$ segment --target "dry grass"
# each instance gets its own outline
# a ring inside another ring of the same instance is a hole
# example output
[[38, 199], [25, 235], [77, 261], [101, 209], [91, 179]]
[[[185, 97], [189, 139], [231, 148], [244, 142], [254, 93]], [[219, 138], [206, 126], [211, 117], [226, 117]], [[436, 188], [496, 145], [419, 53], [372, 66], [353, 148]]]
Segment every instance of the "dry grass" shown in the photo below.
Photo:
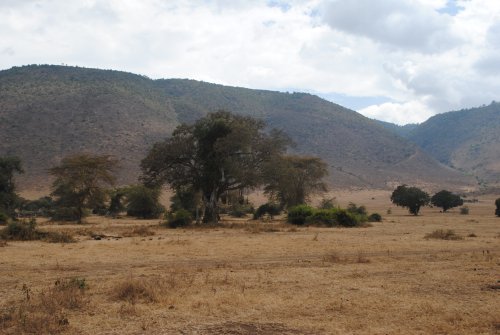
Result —
[[456, 234], [454, 230], [446, 229], [448, 230], [441, 229], [437, 229], [439, 230], [436, 230], [431, 233], [426, 234], [425, 237], [427, 239], [432, 239], [451, 240], [463, 240], [463, 237], [457, 234]]
[[85, 295], [86, 286], [85, 281], [81, 279], [74, 278], [69, 280], [57, 280], [53, 286], [35, 293], [29, 286], [23, 285], [21, 290], [22, 298], [20, 301], [12, 302], [1, 311], [0, 318], [0, 329], [2, 333], [11, 334], [54, 334], [62, 332], [68, 329], [70, 323], [68, 319], [68, 311], [74, 311], [81, 310], [86, 306], [87, 302]]
[[[44, 231], [66, 231], [78, 236], [80, 242], [71, 244], [11, 241], [0, 250], [0, 333], [13, 334], [29, 333], [110, 334], [411, 334], [498, 334], [500, 304], [497, 287], [500, 248], [497, 218], [491, 215], [492, 202], [487, 198], [470, 204], [471, 214], [464, 216], [457, 210], [444, 215], [436, 209], [425, 208], [417, 218], [402, 209], [392, 207], [386, 194], [378, 193], [371, 197], [364, 191], [357, 200], [353, 191], [344, 197], [337, 195], [338, 203], [353, 202], [366, 205], [369, 212], [384, 212], [391, 207], [391, 213], [383, 223], [374, 223], [372, 227], [355, 229], [341, 228], [291, 227], [279, 222], [259, 223], [233, 219], [213, 228], [165, 229], [158, 226], [158, 221], [115, 220], [90, 217], [86, 226], [62, 226], [42, 224]], [[60, 301], [55, 283], [57, 278], [85, 277], [90, 289], [65, 294], [80, 296], [83, 302], [72, 309]], [[478, 236], [450, 242], [439, 239], [422, 239], [429, 232], [450, 229], [463, 236], [473, 233]], [[93, 240], [90, 235], [122, 236], [137, 229], [130, 238]], [[24, 283], [31, 289], [29, 302], [21, 288]], [[144, 237], [138, 232], [143, 229], [154, 231], [155, 235]]]
[[123, 235], [125, 237], [133, 237], [135, 236], [146, 237], [155, 235], [155, 233], [150, 227], [145, 225], [141, 225], [124, 232]]

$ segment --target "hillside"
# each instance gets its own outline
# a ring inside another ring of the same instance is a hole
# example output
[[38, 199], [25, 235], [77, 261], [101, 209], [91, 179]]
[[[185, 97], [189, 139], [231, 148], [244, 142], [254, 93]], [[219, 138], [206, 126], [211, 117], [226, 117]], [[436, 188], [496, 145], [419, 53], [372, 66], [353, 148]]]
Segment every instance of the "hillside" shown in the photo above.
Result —
[[388, 130], [402, 137], [406, 138], [410, 137], [411, 133], [418, 128], [419, 124], [413, 124], [399, 125], [379, 120], [373, 120]]
[[452, 166], [476, 177], [479, 183], [485, 186], [500, 186], [500, 103], [493, 103], [488, 106], [440, 114], [436, 115], [420, 125], [407, 137], [442, 163]]
[[66, 154], [83, 150], [117, 155], [123, 167], [120, 177], [122, 183], [133, 183], [139, 174], [138, 164], [153, 143], [169, 135], [179, 122], [191, 122], [211, 111], [223, 109], [263, 119], [271, 126], [285, 130], [297, 144], [296, 151], [320, 156], [328, 162], [331, 172], [330, 180], [334, 187], [382, 187], [401, 182], [440, 183], [464, 186], [472, 182], [455, 171], [439, 164], [424, 154], [414, 145], [357, 113], [309, 94], [296, 93], [292, 94], [230, 87], [188, 80], [152, 80], [145, 77], [122, 72], [55, 66], [26, 66], [0, 72], [0, 155], [11, 154], [20, 156], [28, 173], [21, 179], [24, 187], [47, 187], [46, 169], [55, 164]]

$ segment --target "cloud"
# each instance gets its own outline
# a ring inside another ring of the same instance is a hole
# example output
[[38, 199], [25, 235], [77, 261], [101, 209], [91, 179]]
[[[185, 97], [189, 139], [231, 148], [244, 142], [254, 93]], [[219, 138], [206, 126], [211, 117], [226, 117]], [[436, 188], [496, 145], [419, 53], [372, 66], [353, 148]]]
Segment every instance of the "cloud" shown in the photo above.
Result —
[[416, 50], [422, 52], [435, 52], [453, 47], [460, 40], [450, 29], [451, 19], [445, 15], [441, 15], [433, 8], [424, 2], [405, 0], [379, 0], [375, 1], [353, 0], [336, 0], [326, 6], [325, 21], [333, 28], [352, 34], [367, 37], [376, 42], [399, 48]]
[[411, 101], [403, 103], [393, 103], [391, 102], [378, 105], [373, 105], [359, 111], [361, 113], [369, 118], [383, 120], [397, 124], [420, 123], [424, 117], [426, 119], [433, 115], [434, 113], [428, 109], [426, 105], [418, 101]]

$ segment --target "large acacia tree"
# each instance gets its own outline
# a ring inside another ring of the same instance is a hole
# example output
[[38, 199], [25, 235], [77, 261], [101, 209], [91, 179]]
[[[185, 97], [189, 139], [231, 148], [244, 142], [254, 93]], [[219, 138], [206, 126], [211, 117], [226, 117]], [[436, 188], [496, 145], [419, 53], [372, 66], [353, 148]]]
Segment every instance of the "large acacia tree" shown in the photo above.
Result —
[[85, 153], [79, 153], [63, 158], [60, 164], [50, 169], [49, 172], [55, 179], [52, 186], [52, 191], [51, 195], [56, 197], [56, 206], [63, 208], [71, 208], [75, 210], [75, 220], [81, 223], [86, 208], [93, 208], [105, 199], [105, 190], [106, 186], [115, 184], [115, 173], [118, 166], [117, 160], [110, 156], [106, 155], [96, 155]]
[[219, 111], [210, 114], [191, 125], [182, 124], [175, 129], [172, 135], [164, 141], [155, 144], [141, 164], [143, 172], [143, 180], [147, 186], [157, 186], [167, 183], [175, 190], [182, 190], [188, 188], [196, 192], [200, 192], [204, 210], [203, 222], [218, 222], [217, 205], [219, 198], [228, 191], [256, 187], [262, 183], [262, 172], [264, 165], [274, 157], [282, 154], [289, 142], [288, 138], [279, 131], [265, 132], [265, 122], [248, 117], [236, 115], [225, 111]]

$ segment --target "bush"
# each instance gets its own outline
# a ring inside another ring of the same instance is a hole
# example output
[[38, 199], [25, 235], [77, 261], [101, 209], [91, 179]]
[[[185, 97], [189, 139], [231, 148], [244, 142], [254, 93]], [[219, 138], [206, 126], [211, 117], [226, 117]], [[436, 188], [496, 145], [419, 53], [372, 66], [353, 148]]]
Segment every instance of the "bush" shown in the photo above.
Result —
[[362, 215], [366, 216], [367, 214], [366, 207], [362, 205], [360, 206], [355, 205], [357, 204], [350, 202], [347, 208], [347, 210], [348, 212], [353, 214]]
[[158, 218], [164, 211], [164, 207], [159, 203], [160, 189], [152, 189], [142, 185], [136, 185], [128, 188], [126, 195], [126, 207], [128, 216], [133, 216], [144, 219], [149, 219]]
[[466, 206], [464, 206], [460, 208], [460, 214], [463, 215], [468, 215], [469, 213], [469, 208]]
[[242, 204], [236, 203], [238, 204], [233, 204], [229, 209], [228, 214], [233, 217], [237, 217], [238, 218], [246, 216], [247, 214], [251, 214], [255, 211], [252, 205], [250, 204]]
[[315, 210], [312, 214], [306, 218], [306, 223], [312, 225], [323, 225], [332, 226], [336, 224], [337, 222], [336, 223], [335, 209], [318, 209], [320, 210]]
[[382, 216], [380, 214], [376, 213], [372, 213], [368, 218], [368, 221], [371, 222], [381, 222], [382, 220]]
[[167, 223], [168, 227], [173, 228], [184, 227], [190, 225], [192, 222], [192, 217], [190, 212], [186, 210], [182, 209], [180, 209], [175, 212], [169, 215]]
[[15, 221], [8, 224], [6, 228], [3, 229], [0, 233], [1, 239], [10, 240], [19, 240], [24, 241], [40, 239], [40, 235], [36, 228], [36, 220], [32, 218], [29, 222], [23, 221]]
[[319, 207], [321, 209], [333, 209], [335, 206], [334, 202], [334, 198], [330, 198], [332, 199], [322, 199], [322, 200]]
[[266, 203], [262, 205], [258, 207], [258, 208], [254, 213], [253, 219], [255, 220], [260, 218], [266, 214], [270, 215], [272, 219], [272, 217], [281, 213], [282, 209], [278, 204], [274, 203]]
[[288, 214], [287, 221], [292, 224], [301, 225], [305, 224], [307, 217], [312, 216], [314, 212], [313, 208], [307, 205], [297, 205], [299, 206], [295, 206], [288, 209]]
[[500, 217], [500, 198], [496, 199], [495, 203], [496, 207], [495, 215], [499, 217]]
[[347, 210], [343, 209], [337, 209], [335, 212], [335, 219], [337, 224], [344, 227], [354, 227], [358, 225], [362, 222], [363, 222], [362, 219], [367, 218], [357, 214], [355, 214]]
[[[75, 207], [59, 207], [54, 210], [52, 215], [51, 218], [53, 221], [78, 221], [80, 216], [78, 209]], [[84, 216], [86, 216], [86, 212]]]
[[2, 211], [0, 209], [0, 224], [4, 224], [8, 223], [9, 219], [10, 219], [8, 215]]

